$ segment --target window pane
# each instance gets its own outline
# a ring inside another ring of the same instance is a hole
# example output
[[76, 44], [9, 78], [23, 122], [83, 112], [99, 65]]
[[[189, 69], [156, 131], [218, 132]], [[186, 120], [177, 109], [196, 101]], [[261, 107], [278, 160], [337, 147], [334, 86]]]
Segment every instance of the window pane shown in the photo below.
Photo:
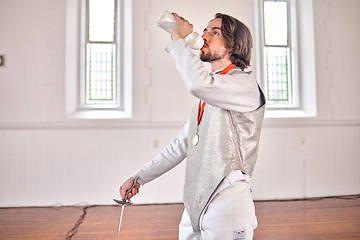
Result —
[[93, 41], [112, 42], [114, 41], [115, 17], [115, 4], [114, 0], [89, 0], [89, 41]]
[[288, 43], [288, 29], [287, 2], [277, 1], [264, 1], [264, 25], [265, 41], [265, 45], [281, 45], [286, 46]]
[[116, 80], [116, 44], [93, 43], [89, 43], [87, 46], [86, 76], [86, 103], [109, 104], [116, 104]]
[[265, 47], [265, 70], [266, 88], [266, 92], [267, 98], [270, 103], [273, 102], [288, 104], [291, 104], [291, 96], [292, 90], [291, 92], [292, 85], [291, 87], [290, 58], [290, 49], [287, 47]]

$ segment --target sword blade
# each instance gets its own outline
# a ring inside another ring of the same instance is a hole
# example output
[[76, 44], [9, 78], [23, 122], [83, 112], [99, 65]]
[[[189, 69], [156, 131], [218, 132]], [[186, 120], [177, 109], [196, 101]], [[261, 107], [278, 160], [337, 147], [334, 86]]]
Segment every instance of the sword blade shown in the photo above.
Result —
[[119, 239], [119, 235], [121, 226], [122, 220], [124, 209], [125, 204], [122, 204], [120, 216], [118, 229], [117, 236], [117, 240]]

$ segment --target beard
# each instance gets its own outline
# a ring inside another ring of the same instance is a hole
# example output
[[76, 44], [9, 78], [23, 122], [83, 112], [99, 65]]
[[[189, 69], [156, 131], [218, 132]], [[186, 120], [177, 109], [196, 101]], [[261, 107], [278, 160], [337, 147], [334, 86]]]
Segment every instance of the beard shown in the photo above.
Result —
[[222, 59], [227, 55], [227, 51], [217, 52], [212, 53], [210, 49], [208, 52], [202, 51], [200, 53], [200, 59], [204, 62], [210, 62], [215, 61], [221, 59]]

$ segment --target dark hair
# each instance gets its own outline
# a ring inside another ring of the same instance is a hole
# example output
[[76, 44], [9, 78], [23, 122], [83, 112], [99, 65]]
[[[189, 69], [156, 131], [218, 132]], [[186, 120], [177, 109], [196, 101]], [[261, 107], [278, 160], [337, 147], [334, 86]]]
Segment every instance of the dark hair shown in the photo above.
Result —
[[231, 50], [230, 61], [234, 64], [239, 67], [243, 70], [250, 66], [251, 54], [252, 49], [253, 45], [253, 41], [252, 36], [250, 31], [245, 24], [233, 17], [225, 14], [220, 13], [216, 13], [214, 19], [218, 19], [218, 18], [222, 19], [222, 23], [221, 28], [222, 35], [225, 39], [226, 43], [226, 47]]

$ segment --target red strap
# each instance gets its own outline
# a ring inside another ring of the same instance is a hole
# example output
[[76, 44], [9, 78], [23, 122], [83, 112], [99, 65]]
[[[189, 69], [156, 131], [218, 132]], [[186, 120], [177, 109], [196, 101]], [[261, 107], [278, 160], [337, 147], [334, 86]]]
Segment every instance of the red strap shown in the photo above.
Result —
[[234, 64], [230, 64], [220, 72], [220, 75], [224, 75], [228, 73], [229, 71], [235, 67], [237, 66]]
[[204, 101], [201, 106], [201, 101], [200, 99], [199, 104], [198, 113], [197, 122], [199, 126], [204, 110], [204, 108], [206, 104]]

